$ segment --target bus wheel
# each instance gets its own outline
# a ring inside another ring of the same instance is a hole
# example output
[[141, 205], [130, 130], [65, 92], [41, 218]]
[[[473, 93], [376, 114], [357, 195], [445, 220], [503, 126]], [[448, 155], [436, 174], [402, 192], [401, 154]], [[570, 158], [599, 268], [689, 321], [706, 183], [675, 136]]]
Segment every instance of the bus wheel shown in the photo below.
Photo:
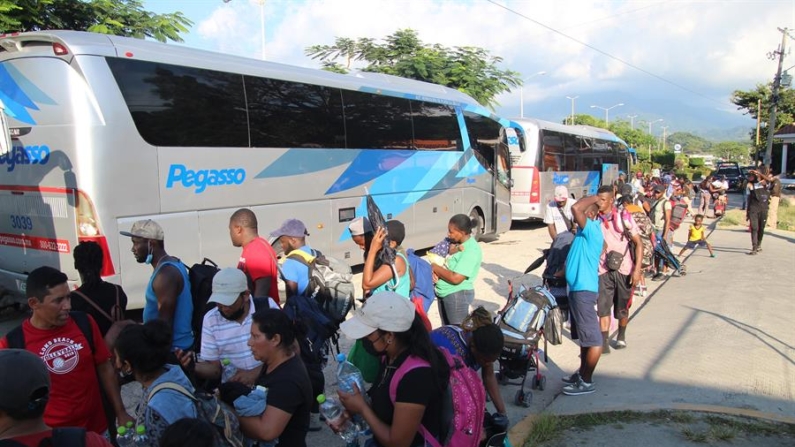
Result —
[[484, 227], [484, 219], [478, 210], [479, 209], [472, 209], [469, 216], [474, 221], [478, 223], [472, 230], [472, 236], [477, 242], [483, 236], [485, 228]]

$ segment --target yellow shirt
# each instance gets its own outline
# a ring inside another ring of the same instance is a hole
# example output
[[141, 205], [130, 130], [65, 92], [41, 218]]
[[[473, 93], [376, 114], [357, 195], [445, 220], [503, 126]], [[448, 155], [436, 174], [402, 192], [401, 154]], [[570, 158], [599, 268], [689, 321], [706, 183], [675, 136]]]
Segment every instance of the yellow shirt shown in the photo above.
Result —
[[704, 238], [704, 234], [705, 228], [702, 223], [702, 225], [700, 228], [696, 228], [693, 224], [689, 228], [689, 241], [700, 241]]

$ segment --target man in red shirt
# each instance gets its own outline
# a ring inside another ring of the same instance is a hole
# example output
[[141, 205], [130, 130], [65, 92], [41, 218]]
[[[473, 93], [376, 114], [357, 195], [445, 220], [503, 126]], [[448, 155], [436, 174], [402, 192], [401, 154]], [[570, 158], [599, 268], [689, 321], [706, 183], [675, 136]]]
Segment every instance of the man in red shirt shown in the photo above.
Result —
[[270, 244], [258, 235], [258, 224], [256, 216], [250, 209], [243, 208], [238, 210], [231, 216], [229, 226], [230, 238], [234, 247], [244, 247], [237, 267], [246, 274], [250, 291], [255, 298], [271, 298], [279, 305], [280, 301], [278, 290], [277, 277], [276, 253]]
[[[21, 327], [13, 330], [0, 340], [0, 349], [23, 347], [43, 360], [49, 372], [51, 384], [48, 404], [44, 413], [44, 422], [51, 427], [82, 427], [93, 432], [104, 434], [109, 426], [101, 403], [99, 383], [101, 383], [113, 408], [120, 425], [133, 420], [127, 413], [122, 402], [116, 372], [110, 361], [110, 355], [97, 325], [91, 317], [83, 313], [71, 313], [70, 292], [65, 274], [51, 267], [45, 266], [32, 270], [27, 279], [28, 304], [32, 310], [32, 316], [22, 323]], [[74, 318], [80, 318], [84, 323], [82, 328]], [[91, 333], [91, 341], [86, 334]]]
[[25, 350], [17, 349], [5, 349], [0, 352], [0, 412], [0, 444], [7, 440], [29, 447], [38, 447], [44, 439], [51, 439], [54, 445], [78, 445], [82, 437], [86, 447], [112, 447], [111, 443], [98, 434], [81, 429], [52, 430], [42, 419], [50, 396], [50, 379], [47, 367], [38, 356]]

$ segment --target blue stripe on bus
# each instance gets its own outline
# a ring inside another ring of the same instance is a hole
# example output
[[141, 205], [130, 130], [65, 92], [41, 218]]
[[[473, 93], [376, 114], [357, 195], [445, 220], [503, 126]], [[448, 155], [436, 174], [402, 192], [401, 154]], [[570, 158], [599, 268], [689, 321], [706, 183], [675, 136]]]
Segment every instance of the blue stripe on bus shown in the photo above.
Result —
[[352, 150], [339, 150], [331, 149], [323, 152], [323, 156], [307, 156], [306, 151], [312, 149], [297, 148], [288, 150], [272, 163], [258, 174], [255, 178], [268, 178], [287, 177], [291, 176], [317, 172], [347, 164], [354, 160], [359, 154], [360, 151]]
[[[350, 164], [347, 168], [325, 193], [326, 195], [343, 191], [362, 185], [374, 179], [379, 178], [391, 172], [417, 152], [415, 151], [401, 150], [361, 150], [357, 156]], [[400, 175], [407, 175], [402, 170]]]
[[33, 125], [37, 124], [27, 109], [34, 110], [39, 110], [37, 103], [49, 105], [56, 105], [54, 101], [10, 64], [0, 64], [0, 97], [5, 105], [8, 115], [24, 123]]

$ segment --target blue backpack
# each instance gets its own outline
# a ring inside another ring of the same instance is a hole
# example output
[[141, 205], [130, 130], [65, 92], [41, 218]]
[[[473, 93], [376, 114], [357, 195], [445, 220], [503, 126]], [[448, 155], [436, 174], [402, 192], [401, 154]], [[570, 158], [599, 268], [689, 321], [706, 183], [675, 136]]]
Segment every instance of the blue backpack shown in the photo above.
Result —
[[338, 348], [338, 324], [331, 319], [314, 299], [303, 295], [295, 295], [287, 298], [283, 306], [283, 311], [292, 321], [302, 323], [306, 326], [306, 337], [299, 337], [298, 341], [301, 352], [301, 357], [307, 365], [325, 365], [331, 342]]
[[425, 312], [427, 313], [435, 298], [435, 292], [432, 277], [432, 269], [430, 263], [416, 255], [413, 249], [406, 250], [410, 268], [414, 279], [414, 287], [411, 291], [411, 298], [418, 297], [422, 299]]

